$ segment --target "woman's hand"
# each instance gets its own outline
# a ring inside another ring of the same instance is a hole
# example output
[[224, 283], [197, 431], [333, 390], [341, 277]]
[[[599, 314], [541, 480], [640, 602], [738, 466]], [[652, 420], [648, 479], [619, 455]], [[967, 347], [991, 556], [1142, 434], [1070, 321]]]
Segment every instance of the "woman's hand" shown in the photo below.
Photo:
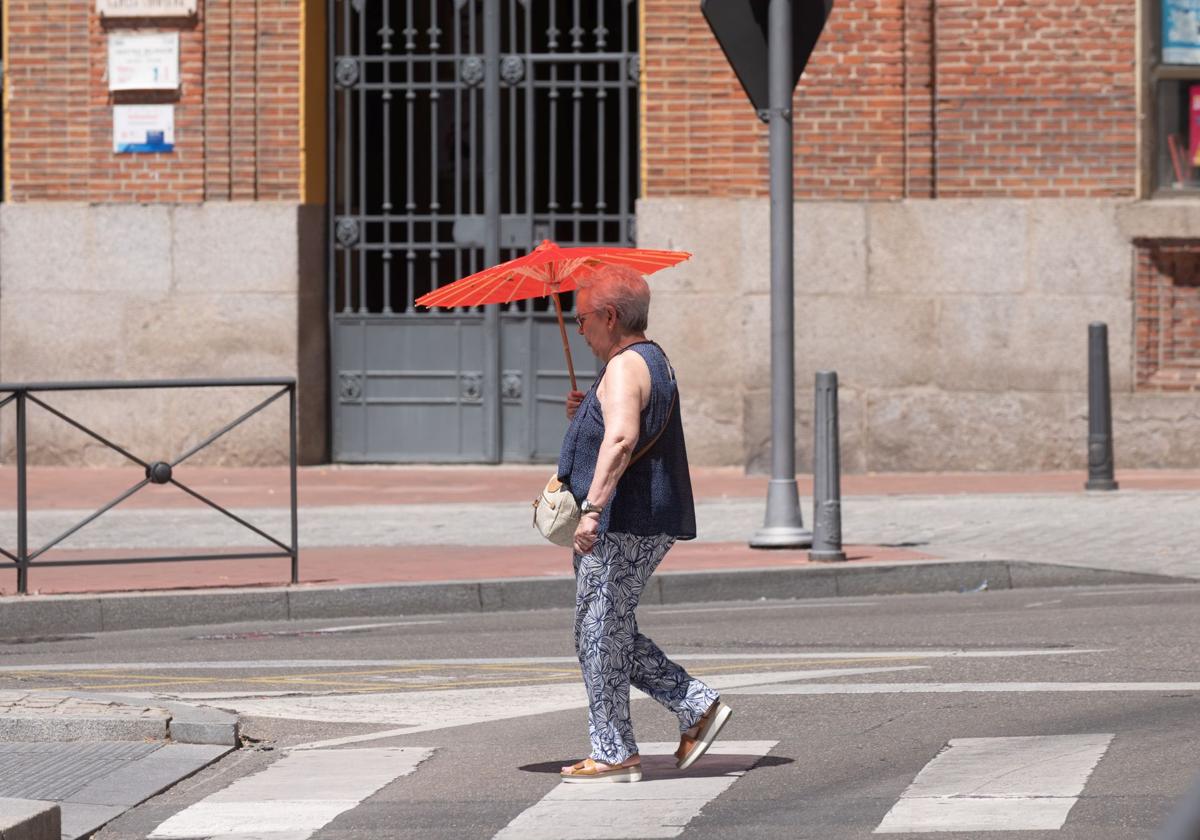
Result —
[[573, 390], [568, 393], [566, 400], [566, 415], [569, 421], [573, 419], [584, 397], [584, 392]]
[[581, 516], [579, 524], [575, 532], [573, 546], [576, 553], [585, 554], [592, 549], [596, 541], [600, 517], [600, 513], [589, 513]]

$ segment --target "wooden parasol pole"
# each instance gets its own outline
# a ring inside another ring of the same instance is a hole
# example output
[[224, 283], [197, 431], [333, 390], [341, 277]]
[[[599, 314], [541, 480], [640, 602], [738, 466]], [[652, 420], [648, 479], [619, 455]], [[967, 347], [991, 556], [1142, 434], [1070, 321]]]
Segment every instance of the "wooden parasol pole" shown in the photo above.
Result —
[[560, 298], [556, 291], [551, 294], [555, 307], [568, 369], [572, 391], [578, 390], [565, 326]]

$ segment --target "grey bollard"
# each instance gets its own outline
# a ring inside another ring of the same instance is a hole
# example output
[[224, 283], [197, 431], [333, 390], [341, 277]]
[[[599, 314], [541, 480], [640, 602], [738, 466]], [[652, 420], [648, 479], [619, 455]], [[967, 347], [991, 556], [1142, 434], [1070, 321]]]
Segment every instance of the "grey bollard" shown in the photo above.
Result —
[[842, 549], [842, 537], [840, 495], [840, 464], [838, 422], [838, 389], [836, 372], [822, 371], [816, 374], [814, 437], [814, 514], [813, 541], [809, 556], [810, 561], [843, 561], [847, 559]]
[[1114, 475], [1113, 431], [1108, 357], [1107, 324], [1100, 322], [1094, 322], [1089, 325], [1088, 390], [1088, 478], [1084, 488], [1088, 490], [1115, 490], [1119, 487]]

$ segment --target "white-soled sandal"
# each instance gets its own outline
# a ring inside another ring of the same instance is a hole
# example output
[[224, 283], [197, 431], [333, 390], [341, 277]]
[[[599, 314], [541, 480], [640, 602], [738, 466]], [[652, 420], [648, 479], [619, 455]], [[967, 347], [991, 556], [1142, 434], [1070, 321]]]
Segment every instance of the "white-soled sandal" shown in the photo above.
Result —
[[612, 765], [597, 762], [589, 757], [568, 767], [561, 768], [560, 777], [564, 783], [638, 782], [643, 778], [639, 760], [635, 756], [620, 764]]
[[675, 754], [678, 769], [683, 770], [687, 769], [707, 751], [732, 713], [732, 709], [718, 699], [710, 707], [696, 724], [681, 736], [680, 744]]

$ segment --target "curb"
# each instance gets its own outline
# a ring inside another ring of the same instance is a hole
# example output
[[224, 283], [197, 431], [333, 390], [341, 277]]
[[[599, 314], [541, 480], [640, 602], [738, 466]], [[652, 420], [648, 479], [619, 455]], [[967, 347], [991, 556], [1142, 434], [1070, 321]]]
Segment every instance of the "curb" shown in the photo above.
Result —
[[[80, 633], [231, 623], [357, 617], [533, 610], [568, 606], [574, 603], [575, 583], [569, 576], [466, 581], [166, 591], [83, 595], [0, 596], [0, 625], [8, 636]], [[967, 591], [986, 583], [989, 589], [1155, 583], [1196, 583], [1193, 579], [1150, 574], [1012, 560], [928, 561], [694, 572], [664, 572], [654, 576], [640, 603], [657, 605], [735, 600], [824, 598]]]
[[0, 798], [0, 840], [61, 840], [61, 810], [58, 804], [44, 801], [7, 798]]
[[[153, 707], [166, 710], [170, 716], [167, 726], [167, 737], [173, 742], [179, 744], [201, 744], [234, 747], [240, 747], [238, 716], [215, 708], [196, 706], [176, 701], [161, 700], [156, 698], [152, 701]], [[117, 695], [85, 693], [72, 693], [71, 696], [101, 701], [129, 704], [130, 698]]]
[[[155, 700], [145, 702], [145, 707], [165, 710], [169, 715], [165, 718], [133, 719], [115, 716], [106, 717], [102, 715], [75, 718], [45, 715], [8, 715], [0, 719], [0, 739], [6, 742], [49, 741], [61, 742], [80, 741], [170, 741], [177, 744], [194, 744], [239, 747], [239, 720], [237, 716], [220, 710], [172, 701]], [[66, 691], [43, 693], [43, 697], [67, 697], [126, 706], [138, 706], [137, 701], [118, 695]], [[0, 840], [9, 840], [2, 827], [0, 822]]]

